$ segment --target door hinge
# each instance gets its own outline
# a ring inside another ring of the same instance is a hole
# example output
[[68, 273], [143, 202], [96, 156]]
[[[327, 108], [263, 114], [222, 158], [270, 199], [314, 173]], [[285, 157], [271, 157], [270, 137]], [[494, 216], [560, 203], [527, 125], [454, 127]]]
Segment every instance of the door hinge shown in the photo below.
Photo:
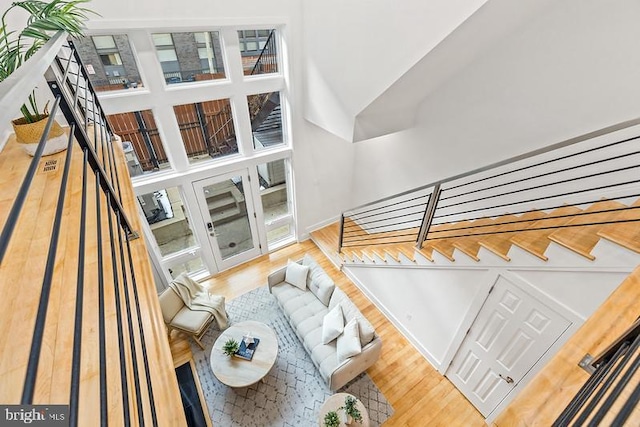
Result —
[[257, 216], [256, 212], [253, 212], [254, 219], [255, 218], [257, 218]]
[[262, 249], [262, 246], [259, 242], [259, 249]]
[[488, 293], [489, 295], [492, 291], [493, 292], [494, 289], [496, 285], [494, 284], [493, 284], [490, 289]]
[[249, 183], [250, 181], [251, 183], [251, 175], [247, 175]]

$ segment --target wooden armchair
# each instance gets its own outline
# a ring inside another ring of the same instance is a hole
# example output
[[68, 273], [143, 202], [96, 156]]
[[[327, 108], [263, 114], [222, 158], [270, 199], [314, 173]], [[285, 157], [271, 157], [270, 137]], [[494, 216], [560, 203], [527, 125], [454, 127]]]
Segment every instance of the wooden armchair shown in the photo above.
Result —
[[214, 319], [213, 315], [207, 311], [195, 310], [190, 309], [173, 289], [167, 288], [159, 295], [160, 304], [165, 324], [167, 325], [169, 334], [173, 328], [188, 334], [204, 351], [204, 347], [200, 340]]

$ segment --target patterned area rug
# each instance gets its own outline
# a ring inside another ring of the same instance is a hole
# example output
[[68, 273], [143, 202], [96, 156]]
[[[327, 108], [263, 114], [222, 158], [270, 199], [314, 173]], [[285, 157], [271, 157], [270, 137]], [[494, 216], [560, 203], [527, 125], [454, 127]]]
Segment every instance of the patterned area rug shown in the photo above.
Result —
[[[270, 326], [278, 336], [279, 352], [275, 365], [263, 381], [246, 388], [234, 389], [221, 384], [212, 373], [209, 364], [209, 355], [214, 342], [221, 332], [214, 327], [210, 328], [201, 341], [205, 346], [205, 352], [192, 343], [196, 367], [213, 424], [220, 427], [235, 426], [249, 427], [282, 426], [293, 426], [298, 427], [317, 426], [319, 411], [324, 401], [333, 394], [326, 385], [286, 319], [279, 308], [275, 299], [265, 286], [247, 293], [226, 303], [231, 324], [246, 320], [260, 321]], [[379, 426], [393, 414], [393, 409], [386, 399], [367, 374], [363, 373], [339, 391], [352, 394], [362, 401], [368, 412], [372, 426]]]

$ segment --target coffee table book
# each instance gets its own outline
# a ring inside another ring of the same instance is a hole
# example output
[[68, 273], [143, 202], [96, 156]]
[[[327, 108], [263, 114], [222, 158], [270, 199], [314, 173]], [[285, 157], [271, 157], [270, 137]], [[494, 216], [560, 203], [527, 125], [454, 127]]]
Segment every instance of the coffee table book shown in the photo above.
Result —
[[260, 339], [254, 337], [252, 343], [247, 344], [246, 337], [242, 337], [244, 338], [241, 340], [239, 349], [234, 353], [234, 356], [246, 360], [251, 360], [260, 341]]

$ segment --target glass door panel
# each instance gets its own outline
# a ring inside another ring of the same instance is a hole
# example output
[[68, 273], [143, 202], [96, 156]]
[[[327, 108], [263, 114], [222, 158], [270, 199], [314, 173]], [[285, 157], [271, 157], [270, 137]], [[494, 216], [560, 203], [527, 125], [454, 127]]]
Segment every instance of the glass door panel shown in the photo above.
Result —
[[208, 234], [210, 243], [220, 270], [225, 269], [257, 256], [261, 253], [257, 232], [252, 200], [248, 185], [248, 176], [246, 170], [195, 182], [193, 184], [197, 195], [200, 208]]

